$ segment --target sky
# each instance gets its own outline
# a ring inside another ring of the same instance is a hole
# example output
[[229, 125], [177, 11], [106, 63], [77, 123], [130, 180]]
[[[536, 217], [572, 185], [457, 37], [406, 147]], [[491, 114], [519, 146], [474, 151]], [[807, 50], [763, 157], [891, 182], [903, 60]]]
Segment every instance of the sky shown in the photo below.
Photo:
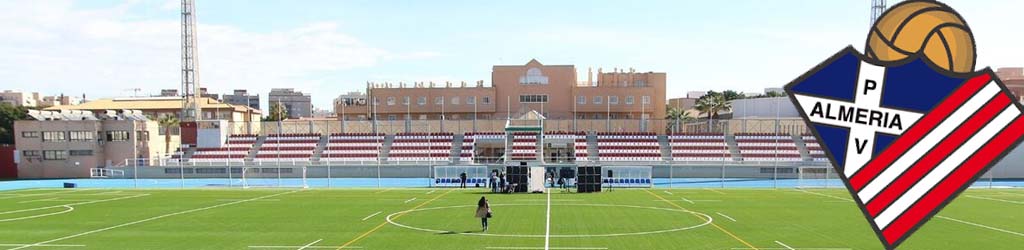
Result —
[[[311, 94], [314, 107], [330, 110], [333, 98], [350, 91], [363, 90], [367, 81], [490, 82], [491, 65], [521, 65], [534, 58], [545, 64], [573, 64], [583, 80], [588, 68], [624, 68], [668, 73], [667, 97], [682, 97], [686, 92], [731, 89], [756, 94], [769, 87], [780, 87], [850, 44], [862, 51], [870, 23], [870, 0], [859, 0], [609, 1], [514, 1], [250, 0], [197, 0], [200, 84], [214, 93], [228, 93], [235, 88], [261, 94], [264, 107], [270, 88], [292, 88]], [[86, 95], [89, 99], [130, 96], [139, 88], [139, 95], [156, 95], [160, 89], [180, 88], [180, 0], [0, 0], [0, 30], [5, 31], [0, 43], [0, 88], [52, 95]], [[1024, 67], [1024, 34], [1020, 14], [1024, 7], [1024, 0], [951, 0], [945, 1], [964, 16], [976, 38], [979, 67]]]

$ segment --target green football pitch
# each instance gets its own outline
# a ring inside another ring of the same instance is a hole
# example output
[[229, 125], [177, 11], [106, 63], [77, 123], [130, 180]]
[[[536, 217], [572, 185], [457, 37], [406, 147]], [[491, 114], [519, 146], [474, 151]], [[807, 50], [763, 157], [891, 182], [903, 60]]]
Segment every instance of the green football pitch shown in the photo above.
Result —
[[[860, 211], [843, 189], [618, 189], [611, 192], [584, 194], [553, 192], [549, 194], [491, 194], [482, 189], [424, 189], [194, 189], [172, 190], [146, 189], [32, 189], [0, 192], [0, 249], [441, 249], [551, 249], [574, 250], [597, 249], [815, 249], [883, 249]], [[899, 249], [1022, 249], [1024, 239], [1024, 189], [978, 189], [967, 191], [902, 245]], [[479, 220], [474, 217], [475, 203], [483, 195], [492, 203], [493, 214], [488, 231], [482, 233]]]

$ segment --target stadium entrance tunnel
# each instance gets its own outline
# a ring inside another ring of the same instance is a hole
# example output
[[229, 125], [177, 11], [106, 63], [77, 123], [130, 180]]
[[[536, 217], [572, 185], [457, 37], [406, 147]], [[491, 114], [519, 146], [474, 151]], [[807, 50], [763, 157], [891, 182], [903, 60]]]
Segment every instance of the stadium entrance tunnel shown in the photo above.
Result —
[[[550, 238], [586, 238], [635, 236], [686, 231], [709, 225], [714, 219], [709, 215], [693, 211], [670, 208], [608, 204], [569, 204], [551, 204]], [[493, 237], [545, 238], [546, 204], [540, 203], [531, 204], [491, 204], [494, 215], [489, 221], [490, 227], [486, 232], [481, 231], [480, 220], [473, 217], [476, 205], [434, 207], [408, 210], [391, 214], [386, 217], [388, 223], [402, 228], [430, 233]]]

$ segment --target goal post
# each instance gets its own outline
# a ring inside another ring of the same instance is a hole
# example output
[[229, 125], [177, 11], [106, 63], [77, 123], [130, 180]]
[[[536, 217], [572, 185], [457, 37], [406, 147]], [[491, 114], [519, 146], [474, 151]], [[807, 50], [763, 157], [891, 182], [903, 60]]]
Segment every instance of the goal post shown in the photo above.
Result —
[[483, 165], [439, 165], [431, 167], [433, 171], [431, 185], [435, 187], [456, 187], [460, 186], [460, 175], [465, 172], [467, 176], [467, 187], [472, 187], [478, 184], [481, 187], [487, 187], [490, 174], [487, 166]]
[[309, 188], [307, 180], [307, 166], [265, 167], [242, 167], [238, 182], [239, 186], [246, 189], [251, 188]]
[[840, 179], [836, 172], [830, 166], [822, 166], [806, 167], [798, 167], [798, 177], [796, 185], [797, 188], [822, 188], [841, 187], [841, 184], [838, 185], [832, 182], [841, 180]]
[[90, 178], [125, 178], [125, 171], [123, 170], [104, 168], [90, 168]]

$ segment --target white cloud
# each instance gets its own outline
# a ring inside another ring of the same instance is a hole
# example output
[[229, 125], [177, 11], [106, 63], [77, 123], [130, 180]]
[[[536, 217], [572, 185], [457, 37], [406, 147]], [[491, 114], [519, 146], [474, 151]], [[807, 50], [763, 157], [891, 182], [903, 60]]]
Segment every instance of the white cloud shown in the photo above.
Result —
[[[161, 20], [128, 18], [130, 7], [176, 9], [169, 1], [162, 5], [140, 6], [133, 2], [106, 9], [77, 10], [71, 1], [27, 1], [0, 4], [0, 9], [20, 9], [0, 16], [0, 27], [12, 37], [0, 40], [0, 54], [5, 55], [5, 60], [0, 60], [0, 77], [5, 79], [4, 88], [38, 91], [47, 94], [88, 94], [91, 98], [128, 95], [126, 89], [139, 87], [149, 94], [164, 88], [180, 88], [180, 23], [175, 17]], [[308, 23], [296, 28], [266, 32], [255, 32], [228, 25], [200, 24], [198, 28], [200, 76], [201, 84], [214, 92], [224, 93], [236, 88], [245, 88], [256, 93], [265, 93], [274, 87], [290, 87], [311, 93], [326, 82], [318, 78], [327, 73], [377, 65], [383, 61], [395, 59], [425, 59], [441, 55], [435, 52], [396, 53], [367, 44], [341, 31], [336, 22]], [[328, 100], [333, 93], [316, 93], [314, 103]]]

